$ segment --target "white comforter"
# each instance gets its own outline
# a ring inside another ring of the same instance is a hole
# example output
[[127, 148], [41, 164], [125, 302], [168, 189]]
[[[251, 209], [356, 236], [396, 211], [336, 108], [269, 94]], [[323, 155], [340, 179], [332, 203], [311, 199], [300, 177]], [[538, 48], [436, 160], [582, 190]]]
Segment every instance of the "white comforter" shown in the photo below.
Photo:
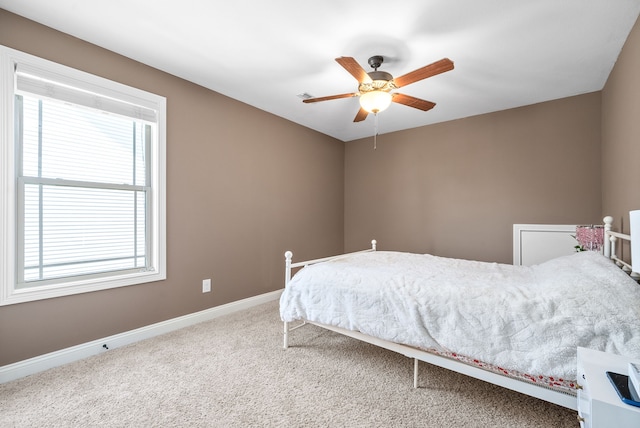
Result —
[[283, 322], [303, 319], [357, 331], [386, 340], [422, 348], [456, 353], [523, 373], [576, 379], [576, 347], [581, 346], [640, 358], [640, 286], [602, 255], [591, 252], [581, 252], [530, 267], [472, 261], [417, 254], [379, 251], [359, 254], [303, 268], [295, 275], [281, 297], [280, 311]]

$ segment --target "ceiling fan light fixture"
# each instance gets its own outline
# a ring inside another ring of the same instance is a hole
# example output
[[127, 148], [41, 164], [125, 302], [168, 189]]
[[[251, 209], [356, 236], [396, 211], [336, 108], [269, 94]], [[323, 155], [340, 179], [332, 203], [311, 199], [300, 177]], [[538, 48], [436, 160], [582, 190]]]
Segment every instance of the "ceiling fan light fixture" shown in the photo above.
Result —
[[352, 122], [361, 122], [366, 119], [369, 113], [376, 114], [384, 110], [393, 102], [420, 110], [427, 111], [435, 107], [435, 103], [396, 92], [396, 90], [421, 80], [452, 70], [454, 66], [453, 62], [447, 58], [435, 62], [395, 78], [391, 74], [378, 70], [384, 59], [381, 55], [369, 58], [369, 64], [375, 70], [367, 73], [353, 57], [340, 57], [335, 59], [343, 68], [357, 80], [359, 84], [357, 92], [344, 93], [330, 96], [306, 98], [301, 96], [303, 103], [309, 103], [355, 97], [360, 97], [360, 108]]
[[372, 91], [361, 94], [360, 99], [360, 106], [365, 110], [370, 113], [374, 113], [375, 114], [383, 111], [388, 108], [392, 101], [392, 97], [391, 93], [383, 91], [377, 90]]

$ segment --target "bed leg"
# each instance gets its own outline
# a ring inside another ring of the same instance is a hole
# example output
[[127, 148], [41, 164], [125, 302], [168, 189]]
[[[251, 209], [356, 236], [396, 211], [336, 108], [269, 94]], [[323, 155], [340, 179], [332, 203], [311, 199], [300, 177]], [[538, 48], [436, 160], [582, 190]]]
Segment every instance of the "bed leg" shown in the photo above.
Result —
[[289, 333], [288, 322], [283, 322], [284, 326], [283, 344], [283, 348], [286, 349], [288, 349], [288, 337]]
[[414, 358], [414, 388], [418, 388], [418, 372], [419, 360], [416, 358]]

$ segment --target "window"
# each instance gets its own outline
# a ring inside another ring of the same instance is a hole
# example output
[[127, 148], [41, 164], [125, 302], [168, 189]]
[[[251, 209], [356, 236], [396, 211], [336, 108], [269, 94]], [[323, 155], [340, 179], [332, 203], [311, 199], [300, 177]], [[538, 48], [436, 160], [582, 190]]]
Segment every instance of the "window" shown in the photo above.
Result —
[[0, 145], [0, 225], [3, 230], [0, 250], [0, 304], [9, 304], [166, 279], [165, 256], [165, 98], [0, 46], [0, 92], [2, 129]]

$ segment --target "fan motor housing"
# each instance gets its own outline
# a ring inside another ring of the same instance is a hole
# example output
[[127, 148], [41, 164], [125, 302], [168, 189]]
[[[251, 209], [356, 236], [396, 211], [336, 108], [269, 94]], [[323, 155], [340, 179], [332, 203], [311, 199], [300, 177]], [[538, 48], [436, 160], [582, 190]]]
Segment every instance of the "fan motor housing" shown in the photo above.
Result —
[[378, 80], [387, 81], [391, 81], [394, 77], [389, 73], [382, 71], [373, 71], [368, 73], [367, 73], [372, 80], [374, 81]]

